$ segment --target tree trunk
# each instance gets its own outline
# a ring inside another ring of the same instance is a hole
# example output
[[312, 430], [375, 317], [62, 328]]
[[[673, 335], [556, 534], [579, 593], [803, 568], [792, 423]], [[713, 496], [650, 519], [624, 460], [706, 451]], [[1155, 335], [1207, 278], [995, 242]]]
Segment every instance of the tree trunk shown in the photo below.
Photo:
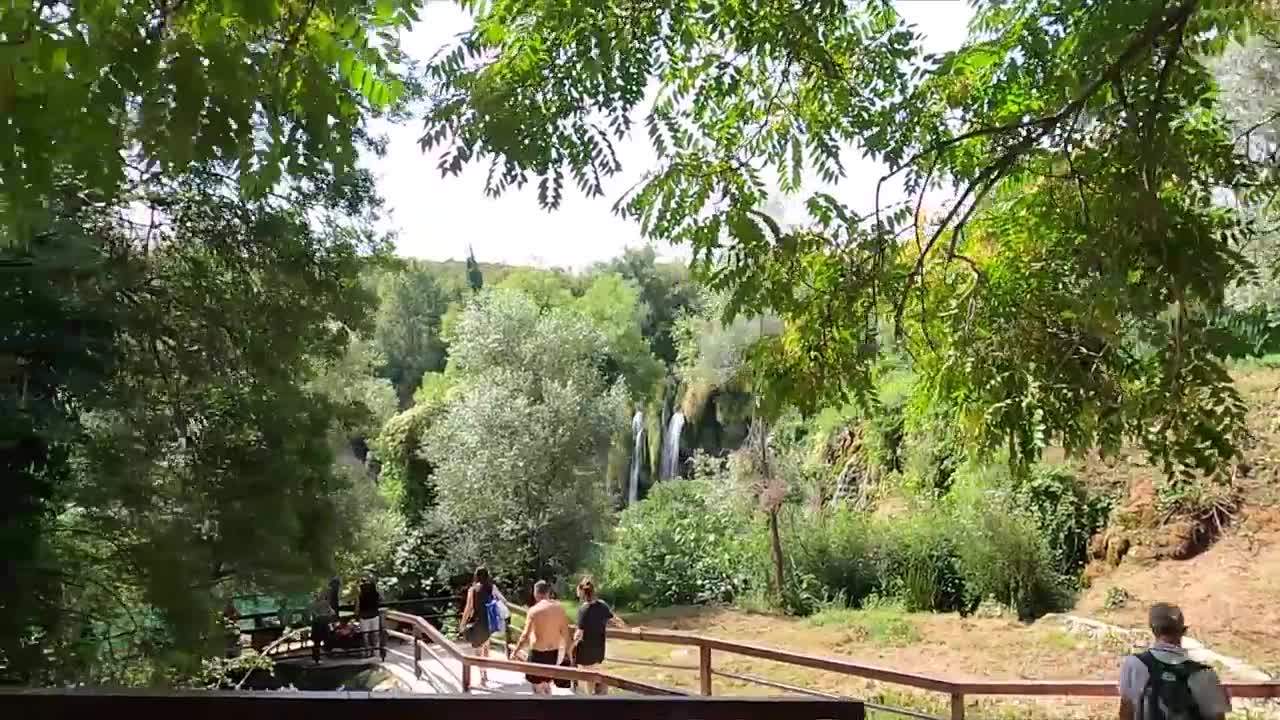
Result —
[[768, 460], [767, 425], [758, 415], [752, 420], [756, 432], [761, 472], [763, 476], [763, 492], [767, 505], [773, 566], [773, 580], [779, 602], [783, 601], [785, 593], [784, 567], [778, 515], [781, 502], [770, 496], [774, 491], [772, 473]]
[[780, 539], [778, 513], [777, 507], [769, 510], [769, 523], [775, 587], [776, 587], [779, 601], [783, 601], [784, 593], [784, 569], [781, 543]]

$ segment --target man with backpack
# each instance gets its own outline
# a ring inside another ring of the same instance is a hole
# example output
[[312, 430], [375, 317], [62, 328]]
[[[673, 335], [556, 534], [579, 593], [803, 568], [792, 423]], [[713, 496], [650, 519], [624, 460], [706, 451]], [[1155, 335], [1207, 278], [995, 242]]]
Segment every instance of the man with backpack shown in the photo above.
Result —
[[1126, 657], [1120, 672], [1120, 720], [1223, 720], [1230, 711], [1230, 702], [1215, 672], [1208, 666], [1191, 661], [1181, 644], [1186, 628], [1181, 608], [1165, 603], [1156, 603], [1149, 610], [1149, 623], [1155, 641], [1147, 651]]

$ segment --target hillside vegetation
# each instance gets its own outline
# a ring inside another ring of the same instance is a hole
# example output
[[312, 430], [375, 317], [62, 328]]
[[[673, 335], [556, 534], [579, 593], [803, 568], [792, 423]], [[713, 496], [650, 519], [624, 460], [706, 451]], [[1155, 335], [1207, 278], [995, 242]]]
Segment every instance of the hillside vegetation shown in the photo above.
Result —
[[[1092, 538], [1089, 567], [1080, 587], [1060, 609], [1066, 614], [1051, 614], [1029, 623], [997, 605], [984, 605], [973, 615], [912, 611], [903, 601], [876, 599], [855, 610], [827, 604], [806, 619], [741, 607], [674, 607], [630, 614], [627, 621], [647, 627], [677, 629], [939, 676], [990, 679], [1115, 679], [1123, 656], [1146, 642], [1146, 607], [1157, 601], [1178, 603], [1186, 612], [1193, 637], [1207, 648], [1243, 663], [1216, 667], [1224, 679], [1251, 680], [1280, 677], [1280, 635], [1270, 630], [1280, 618], [1280, 584], [1280, 491], [1280, 371], [1265, 363], [1250, 363], [1232, 372], [1249, 409], [1249, 443], [1240, 466], [1229, 484], [1194, 488], [1214, 498], [1209, 506], [1177, 504], [1159, 494], [1165, 478], [1131, 452], [1118, 459], [1062, 462], [1061, 453], [1046, 452], [1047, 460], [1079, 474], [1090, 491], [1119, 498], [1107, 520]], [[717, 654], [716, 669], [945, 715], [945, 697], [754, 659]], [[1114, 701], [997, 698], [970, 701], [984, 717], [1093, 718], [1113, 713]], [[618, 658], [697, 665], [693, 651], [646, 643], [622, 642], [614, 644]], [[667, 685], [696, 688], [696, 672], [656, 669], [619, 662], [610, 666], [613, 671]], [[745, 681], [717, 678], [714, 691], [725, 694], [776, 694], [781, 692]], [[910, 511], [910, 501], [897, 497], [876, 513], [890, 524]], [[1067, 619], [1067, 614], [1116, 626], [1116, 631], [1097, 632]], [[1252, 717], [1249, 705], [1237, 705], [1239, 717]]]
[[[1058, 636], [1044, 618], [1078, 607], [1131, 623], [1145, 602], [1204, 576], [1234, 592], [1229, 601], [1185, 589], [1192, 621], [1244, 656], [1272, 657], [1242, 617], [1272, 618], [1248, 563], [1268, 569], [1275, 402], [1266, 354], [1280, 351], [1280, 111], [1277, 4], [1240, 0], [975, 0], [964, 40], [940, 51], [895, 2], [830, 0], [462, 1], [473, 22], [431, 57], [410, 58], [400, 38], [430, 20], [427, 0], [9, 0], [0, 11], [0, 657], [0, 684], [222, 687], [268, 661], [226, 654], [236, 600], [302, 604], [336, 578], [348, 603], [359, 578], [376, 577], [385, 598], [459, 596], [480, 564], [517, 600], [542, 578], [566, 591], [588, 571], [620, 609], [701, 621], [839, 653], [876, 652], [896, 664], [922, 653], [957, 671], [1102, 672], [1115, 653]], [[478, 172], [490, 198], [525, 187], [550, 212], [577, 191], [595, 203], [624, 171], [639, 181], [609, 203], [648, 240], [682, 246], [691, 263], [664, 263], [645, 245], [576, 271], [503, 265], [473, 255], [470, 237], [431, 238], [468, 256], [439, 264], [398, 257], [371, 158], [390, 152], [378, 128], [404, 121], [419, 129], [424, 173]], [[629, 137], [649, 151], [621, 152]]]

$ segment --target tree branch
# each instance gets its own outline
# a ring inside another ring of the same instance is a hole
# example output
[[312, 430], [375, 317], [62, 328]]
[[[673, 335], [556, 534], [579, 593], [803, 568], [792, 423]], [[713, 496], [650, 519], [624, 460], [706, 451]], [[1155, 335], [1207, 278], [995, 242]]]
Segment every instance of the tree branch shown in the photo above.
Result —
[[[938, 153], [961, 142], [979, 137], [1033, 129], [1011, 146], [967, 183], [960, 197], [936, 230], [904, 282], [903, 295], [895, 304], [895, 322], [900, 324], [907, 297], [923, 271], [925, 257], [954, 220], [970, 197], [974, 197], [973, 206], [965, 211], [961, 223], [967, 222], [974, 209], [1019, 158], [1044, 138], [1065, 119], [1083, 111], [1089, 100], [1105, 85], [1121, 81], [1125, 70], [1144, 52], [1170, 31], [1183, 27], [1198, 6], [1200, 0], [1185, 0], [1174, 8], [1163, 7], [1150, 18], [1140, 33], [1132, 39], [1118, 57], [1108, 65], [1107, 69], [1087, 85], [1066, 105], [1054, 114], [1027, 121], [976, 129], [939, 142], [909, 158], [903, 165], [882, 177], [877, 184], [877, 204], [881, 184], [930, 153]], [[953, 253], [957, 235], [952, 236]]]

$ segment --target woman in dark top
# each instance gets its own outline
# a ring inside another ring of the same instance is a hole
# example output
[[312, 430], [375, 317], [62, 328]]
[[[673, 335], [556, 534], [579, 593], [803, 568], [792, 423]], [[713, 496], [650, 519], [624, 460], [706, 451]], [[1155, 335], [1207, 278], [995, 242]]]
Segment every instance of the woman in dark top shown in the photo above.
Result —
[[[598, 599], [592, 578], [588, 576], [582, 578], [577, 587], [577, 593], [582, 604], [579, 610], [574, 645], [574, 663], [583, 669], [592, 670], [605, 660], [606, 628], [611, 625], [617, 627], [625, 627], [625, 623], [613, 613], [610, 607], [603, 601]], [[605, 695], [608, 689], [604, 684], [593, 683], [592, 694]]]
[[372, 657], [374, 648], [381, 645], [377, 636], [381, 634], [380, 595], [372, 577], [366, 576], [361, 583], [356, 605], [356, 610], [362, 635], [361, 642], [366, 647], [368, 656]]
[[[464, 637], [474, 649], [477, 657], [487, 657], [492, 630], [489, 626], [487, 608], [488, 604], [495, 596], [496, 590], [486, 566], [476, 567], [473, 577], [473, 583], [468, 590], [464, 609], [461, 618]], [[480, 666], [480, 685], [488, 684], [487, 668]]]
[[339, 613], [340, 608], [341, 582], [340, 578], [335, 576], [330, 579], [327, 591], [327, 599], [332, 611], [335, 616]]

